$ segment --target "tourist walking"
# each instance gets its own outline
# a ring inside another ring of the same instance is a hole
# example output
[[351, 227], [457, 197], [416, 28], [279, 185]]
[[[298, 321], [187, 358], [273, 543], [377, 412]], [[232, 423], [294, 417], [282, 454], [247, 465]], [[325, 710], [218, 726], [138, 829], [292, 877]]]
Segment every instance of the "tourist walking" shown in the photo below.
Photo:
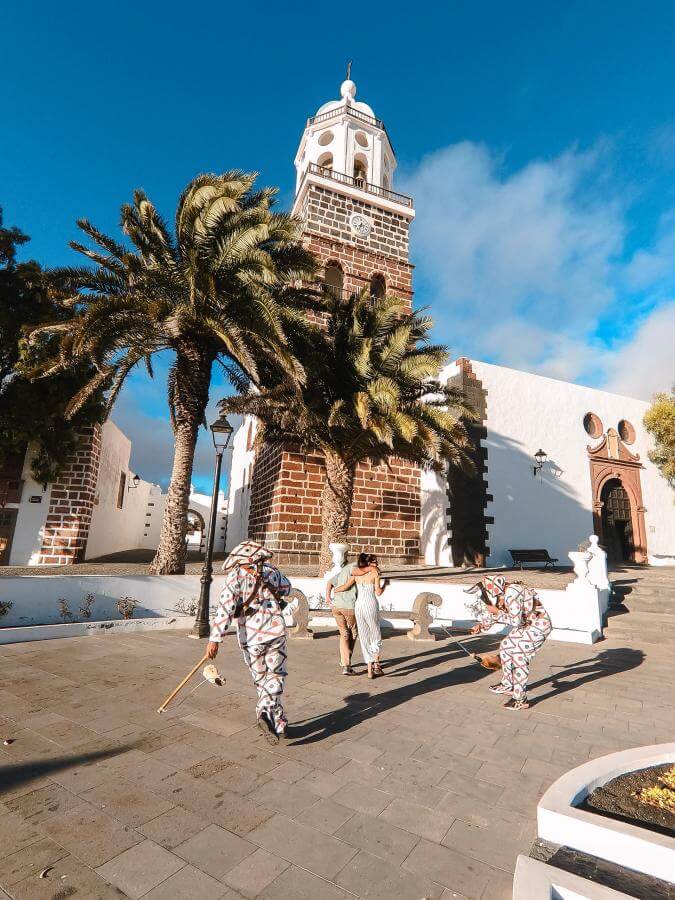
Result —
[[364, 661], [367, 665], [367, 674], [370, 679], [383, 674], [380, 658], [381, 645], [380, 612], [378, 598], [383, 592], [387, 584], [386, 580], [382, 582], [375, 555], [361, 552], [358, 557], [356, 567], [352, 569], [350, 576], [344, 584], [334, 588], [334, 594], [343, 593], [356, 586], [357, 593], [355, 605], [355, 613], [359, 640]]
[[503, 674], [501, 682], [491, 686], [490, 690], [497, 694], [510, 694], [512, 698], [503, 705], [510, 709], [527, 709], [529, 705], [526, 692], [530, 663], [552, 630], [551, 620], [535, 591], [518, 582], [513, 582], [502, 587], [501, 593], [497, 592], [498, 586], [493, 583], [486, 592], [495, 602], [486, 602], [483, 606], [483, 612], [479, 612], [479, 621], [471, 631], [475, 633], [488, 630], [492, 625], [498, 623], [510, 625], [512, 631], [501, 641], [499, 653]]
[[267, 562], [274, 554], [254, 541], [245, 541], [236, 546], [228, 556], [223, 566], [226, 576], [218, 607], [212, 625], [207, 655], [211, 659], [215, 658], [224, 635], [232, 621], [236, 618], [239, 645], [254, 682], [258, 696], [256, 711], [258, 726], [269, 743], [275, 744], [287, 736], [287, 721], [282, 704], [282, 698], [286, 668], [286, 631], [283, 612], [291, 586], [289, 581], [278, 569]]
[[340, 592], [339, 599], [334, 598], [334, 590], [343, 586], [350, 579], [353, 567], [349, 562], [342, 566], [340, 570], [328, 580], [326, 585], [327, 599], [332, 607], [332, 611], [339, 633], [339, 653], [342, 675], [355, 675], [352, 665], [352, 657], [358, 634], [355, 609], [357, 590], [356, 583], [346, 590]]

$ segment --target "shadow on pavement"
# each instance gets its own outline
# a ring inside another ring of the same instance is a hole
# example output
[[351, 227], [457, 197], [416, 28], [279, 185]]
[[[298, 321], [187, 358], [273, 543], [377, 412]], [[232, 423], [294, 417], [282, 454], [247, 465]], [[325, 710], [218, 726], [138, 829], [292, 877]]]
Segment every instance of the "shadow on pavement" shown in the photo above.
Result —
[[4, 791], [15, 788], [27, 781], [35, 780], [40, 777], [55, 772], [71, 768], [79, 764], [84, 765], [123, 754], [132, 749], [132, 745], [124, 745], [119, 747], [78, 755], [57, 757], [43, 760], [32, 760], [28, 762], [20, 762], [14, 765], [0, 767], [0, 790]]

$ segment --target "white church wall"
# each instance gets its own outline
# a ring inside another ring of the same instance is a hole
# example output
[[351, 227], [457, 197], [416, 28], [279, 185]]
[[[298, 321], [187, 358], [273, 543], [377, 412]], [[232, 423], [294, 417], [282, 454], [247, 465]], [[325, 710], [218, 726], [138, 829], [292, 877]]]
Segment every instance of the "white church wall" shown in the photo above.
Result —
[[449, 524], [446, 510], [448, 506], [447, 485], [445, 477], [435, 472], [421, 470], [420, 496], [421, 502], [421, 533], [420, 537], [421, 555], [427, 565], [453, 566], [450, 542]]
[[[673, 492], [646, 455], [653, 444], [641, 421], [649, 405], [643, 401], [473, 360], [470, 365], [487, 392], [487, 409], [488, 491], [494, 498], [485, 512], [494, 518], [494, 524], [489, 526], [490, 565], [510, 563], [509, 548], [544, 547], [565, 563], [568, 550], [579, 545], [593, 529], [591, 480], [587, 446], [597, 444], [585, 431], [583, 421], [585, 414], [592, 411], [602, 420], [604, 430], [616, 428], [621, 419], [628, 419], [635, 429], [636, 439], [630, 446], [631, 452], [638, 453], [644, 466], [641, 475], [649, 555], [675, 555], [675, 512]], [[549, 457], [540, 474], [533, 476], [534, 454], [541, 447]]]
[[229, 477], [227, 548], [229, 550], [248, 537], [248, 529], [252, 473], [255, 459], [255, 451], [253, 447], [256, 425], [252, 416], [246, 416], [233, 435]]
[[47, 485], [45, 490], [43, 485], [36, 482], [31, 473], [31, 464], [36, 452], [36, 447], [30, 445], [25, 456], [22, 473], [23, 485], [20, 504], [8, 503], [6, 509], [17, 509], [17, 519], [9, 559], [9, 565], [36, 565], [42, 543], [43, 531], [50, 503], [51, 485]]
[[[133, 488], [133, 473], [129, 468], [132, 441], [109, 419], [103, 426], [101, 456], [92, 520], [86, 548], [86, 559], [92, 559], [105, 555], [140, 547], [144, 518], [151, 484], [142, 480]], [[122, 473], [125, 477], [121, 508], [117, 506], [120, 483]]]

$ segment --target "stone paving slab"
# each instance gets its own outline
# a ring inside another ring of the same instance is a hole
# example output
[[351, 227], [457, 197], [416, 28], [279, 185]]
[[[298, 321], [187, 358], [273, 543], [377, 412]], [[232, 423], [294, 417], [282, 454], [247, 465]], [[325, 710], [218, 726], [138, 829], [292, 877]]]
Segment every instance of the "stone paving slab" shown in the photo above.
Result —
[[[225, 689], [206, 685], [178, 699], [164, 717], [155, 708], [193, 663], [201, 648], [179, 632], [67, 639], [0, 646], [0, 737], [14, 740], [0, 749], [0, 891], [12, 898], [53, 898], [59, 889], [85, 897], [126, 897], [333, 898], [462, 898], [496, 900], [509, 897], [515, 859], [536, 837], [536, 803], [547, 786], [563, 772], [598, 755], [671, 737], [675, 721], [672, 699], [673, 644], [636, 641], [624, 626], [614, 631], [611, 618], [605, 640], [593, 647], [547, 642], [532, 667], [531, 709], [520, 713], [506, 712], [486, 687], [493, 679], [448, 642], [419, 646], [399, 636], [384, 641], [387, 677], [341, 679], [335, 664], [336, 636], [322, 634], [314, 642], [290, 642], [287, 708], [295, 729], [292, 741], [270, 748], [254, 725], [254, 694], [234, 639], [227, 637], [217, 663], [228, 679]], [[42, 880], [38, 870], [52, 867]]]

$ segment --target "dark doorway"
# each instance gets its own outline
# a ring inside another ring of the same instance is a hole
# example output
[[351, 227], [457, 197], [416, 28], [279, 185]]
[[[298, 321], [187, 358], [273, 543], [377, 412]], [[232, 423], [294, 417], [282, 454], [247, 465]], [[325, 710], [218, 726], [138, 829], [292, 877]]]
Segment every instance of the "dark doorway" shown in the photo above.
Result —
[[13, 537], [18, 510], [14, 509], [0, 509], [0, 566], [8, 565], [9, 561]]
[[604, 485], [601, 492], [603, 537], [609, 561], [615, 563], [634, 562], [634, 547], [630, 499], [619, 479], [610, 479]]

